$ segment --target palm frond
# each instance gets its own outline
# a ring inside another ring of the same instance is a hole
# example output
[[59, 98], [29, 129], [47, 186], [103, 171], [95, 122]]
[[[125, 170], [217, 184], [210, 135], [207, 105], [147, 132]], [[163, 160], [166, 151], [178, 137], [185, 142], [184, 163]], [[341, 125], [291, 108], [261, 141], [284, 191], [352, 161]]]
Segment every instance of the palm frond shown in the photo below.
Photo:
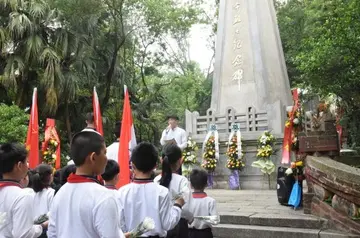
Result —
[[48, 9], [48, 5], [41, 2], [32, 1], [30, 5], [29, 12], [32, 17], [37, 18], [43, 18], [45, 14]]
[[24, 69], [24, 63], [22, 58], [18, 56], [14, 55], [10, 55], [8, 58], [4, 71], [3, 78], [2, 80], [4, 85], [8, 87], [17, 87], [16, 78], [17, 77], [23, 73]]
[[4, 9], [6, 7], [10, 7], [11, 10], [14, 11], [18, 9], [19, 3], [20, 2], [22, 1], [16, 0], [0, 0], [0, 5], [3, 5]]
[[42, 38], [37, 35], [32, 35], [26, 39], [26, 49], [25, 60], [28, 61], [31, 59], [33, 60], [37, 60], [37, 58], [43, 47], [43, 42]]
[[12, 12], [11, 14], [10, 12], [10, 17], [9, 28], [11, 36], [17, 39], [23, 36], [26, 31], [31, 32], [32, 30], [32, 23], [31, 21], [25, 14], [17, 12]]
[[55, 81], [57, 74], [61, 73], [60, 66], [59, 67], [60, 62], [60, 58], [56, 52], [52, 49], [48, 47], [46, 48], [45, 48], [40, 56], [40, 62], [42, 65], [46, 65], [46, 66], [43, 77], [42, 78], [42, 83], [45, 87], [49, 88], [53, 88], [55, 85]]
[[7, 31], [2, 27], [0, 27], [0, 54], [3, 51], [6, 45], [7, 39]]

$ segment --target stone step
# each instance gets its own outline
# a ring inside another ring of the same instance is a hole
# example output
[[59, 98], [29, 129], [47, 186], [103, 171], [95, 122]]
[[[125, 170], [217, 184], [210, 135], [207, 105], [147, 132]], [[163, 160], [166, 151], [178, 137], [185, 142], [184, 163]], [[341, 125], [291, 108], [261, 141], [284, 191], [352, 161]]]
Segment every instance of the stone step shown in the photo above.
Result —
[[246, 225], [268, 226], [273, 227], [281, 227], [298, 228], [319, 229], [323, 229], [327, 228], [327, 220], [313, 216], [308, 215], [279, 214], [257, 213], [242, 213], [238, 212], [234, 213], [230, 212], [220, 212], [220, 218], [221, 224]]
[[290, 238], [288, 237], [295, 238], [351, 238], [360, 237], [360, 236], [356, 235], [346, 234], [340, 233], [336, 231], [317, 229], [303, 229], [299, 228], [279, 227], [248, 225], [221, 224], [220, 224], [213, 228], [213, 233], [215, 238]]

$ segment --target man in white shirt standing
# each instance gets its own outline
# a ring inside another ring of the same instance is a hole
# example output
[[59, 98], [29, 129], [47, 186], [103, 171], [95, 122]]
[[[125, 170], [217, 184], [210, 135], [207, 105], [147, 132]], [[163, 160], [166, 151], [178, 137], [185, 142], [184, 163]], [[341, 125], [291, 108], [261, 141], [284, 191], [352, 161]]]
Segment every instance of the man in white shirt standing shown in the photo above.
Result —
[[173, 115], [167, 117], [168, 123], [168, 127], [163, 131], [162, 136], [160, 142], [162, 146], [166, 145], [168, 143], [173, 143], [172, 141], [176, 142], [176, 143], [181, 149], [182, 150], [186, 148], [187, 144], [187, 138], [186, 131], [178, 126], [179, 117]]
[[[162, 132], [162, 136], [160, 142], [162, 146], [164, 146], [169, 143], [175, 143], [179, 146], [181, 150], [185, 149], [187, 145], [187, 136], [186, 131], [178, 126], [179, 117], [172, 115], [167, 117], [168, 123], [168, 127]], [[181, 166], [177, 174], [182, 174], [182, 171]]]
[[119, 143], [121, 128], [121, 122], [119, 121], [118, 120], [115, 124], [114, 133], [116, 137], [116, 140], [111, 145], [107, 147], [107, 151], [106, 155], [108, 159], [113, 160], [117, 162], [118, 162], [118, 155], [119, 147]]

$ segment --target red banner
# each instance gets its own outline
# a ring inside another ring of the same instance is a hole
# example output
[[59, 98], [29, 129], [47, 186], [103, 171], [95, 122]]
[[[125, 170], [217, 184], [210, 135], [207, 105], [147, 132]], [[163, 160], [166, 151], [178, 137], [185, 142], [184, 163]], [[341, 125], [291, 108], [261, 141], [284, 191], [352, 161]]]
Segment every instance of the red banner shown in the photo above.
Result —
[[282, 151], [282, 159], [281, 163], [284, 164], [289, 164], [290, 162], [290, 154], [292, 142], [293, 125], [294, 116], [300, 105], [298, 91], [297, 89], [293, 89], [292, 92], [294, 104], [292, 109], [290, 113], [288, 122], [285, 124], [284, 137]]
[[52, 163], [49, 165], [54, 166], [55, 169], [60, 169], [61, 166], [60, 139], [56, 130], [55, 125], [55, 120], [53, 119], [48, 118], [46, 121], [45, 139], [43, 144], [42, 147], [43, 154], [45, 157], [45, 152], [47, 152], [48, 151], [49, 143], [52, 143], [52, 146], [56, 147], [55, 155], [56, 155], [55, 163]]
[[38, 116], [37, 95], [37, 88], [34, 88], [32, 100], [32, 103], [30, 117], [27, 134], [26, 143], [26, 147], [29, 152], [29, 166], [32, 170], [33, 169], [38, 165], [40, 164], [39, 149], [39, 133]]
[[96, 127], [96, 131], [100, 133], [103, 137], [103, 128], [101, 112], [98, 96], [97, 92], [96, 91], [96, 87], [94, 87], [93, 92], [93, 106], [94, 122]]

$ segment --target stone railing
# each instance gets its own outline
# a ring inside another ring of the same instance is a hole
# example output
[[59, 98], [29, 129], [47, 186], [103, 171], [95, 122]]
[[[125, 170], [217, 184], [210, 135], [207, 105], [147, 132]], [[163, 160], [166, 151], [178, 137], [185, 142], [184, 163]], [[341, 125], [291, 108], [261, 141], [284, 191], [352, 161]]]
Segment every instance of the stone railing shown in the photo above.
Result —
[[232, 107], [228, 107], [225, 114], [215, 114], [215, 111], [212, 109], [208, 109], [206, 115], [200, 116], [198, 112], [194, 112], [186, 111], [186, 131], [194, 137], [204, 137], [207, 132], [211, 124], [216, 124], [219, 134], [229, 134], [231, 130], [233, 124], [239, 124], [241, 132], [247, 132], [247, 133], [264, 131], [269, 129], [268, 117], [266, 111], [257, 111], [253, 108], [249, 107], [247, 113], [237, 113]]
[[331, 159], [327, 157], [319, 157], [307, 156], [306, 161], [306, 174], [309, 191], [304, 194], [304, 212], [313, 214], [328, 219], [330, 224], [334, 228], [360, 235], [360, 169], [358, 169]]

